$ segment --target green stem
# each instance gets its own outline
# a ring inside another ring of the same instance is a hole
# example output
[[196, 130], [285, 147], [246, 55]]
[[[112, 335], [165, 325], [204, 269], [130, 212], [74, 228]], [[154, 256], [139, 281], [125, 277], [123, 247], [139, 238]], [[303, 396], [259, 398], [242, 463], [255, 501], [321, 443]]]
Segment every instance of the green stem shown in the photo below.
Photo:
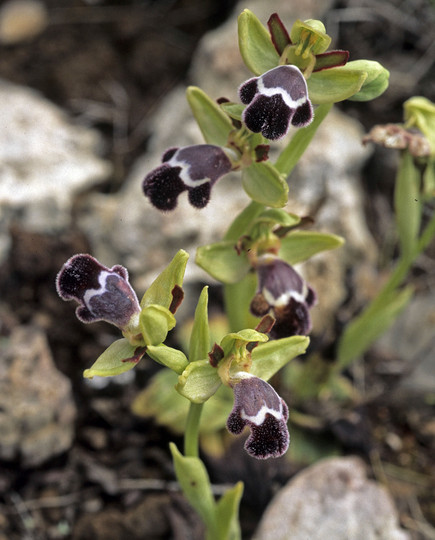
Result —
[[320, 125], [326, 117], [332, 107], [332, 103], [320, 105], [316, 108], [313, 121], [309, 126], [299, 129], [294, 135], [287, 146], [281, 153], [276, 162], [275, 167], [278, 171], [288, 177], [289, 175], [309, 145]]
[[184, 438], [184, 455], [187, 457], [198, 457], [199, 453], [199, 433], [200, 419], [203, 407], [203, 405], [201, 402], [200, 404], [191, 402], [186, 423], [186, 426]]

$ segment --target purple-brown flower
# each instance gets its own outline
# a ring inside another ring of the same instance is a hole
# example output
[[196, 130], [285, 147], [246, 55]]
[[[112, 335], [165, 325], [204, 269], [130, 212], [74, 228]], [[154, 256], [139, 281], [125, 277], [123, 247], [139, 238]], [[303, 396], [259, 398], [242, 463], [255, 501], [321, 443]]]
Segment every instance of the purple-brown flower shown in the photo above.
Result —
[[178, 197], [182, 192], [187, 190], [190, 203], [197, 208], [204, 208], [209, 201], [212, 186], [220, 178], [231, 171], [233, 165], [222, 147], [206, 144], [168, 149], [163, 156], [161, 165], [149, 173], [143, 181], [143, 190], [145, 194], [156, 208], [166, 211], [175, 209]]
[[248, 128], [255, 133], [261, 132], [265, 138], [273, 140], [281, 138], [288, 132], [290, 124], [296, 127], [304, 127], [311, 123], [313, 116], [313, 109], [308, 96], [307, 84], [301, 71], [295, 65], [283, 65], [272, 69], [260, 76], [249, 79], [240, 86], [239, 95], [242, 103], [248, 105], [243, 112], [242, 119]]
[[133, 326], [137, 325], [140, 307], [136, 294], [128, 282], [128, 271], [122, 265], [116, 265], [111, 268], [104, 267], [93, 256], [86, 254], [78, 254], [70, 258], [63, 266], [57, 276], [56, 285], [58, 293], [63, 300], [75, 300], [80, 304], [76, 310], [76, 315], [81, 322], [88, 323], [103, 320], [112, 324], [124, 331]]
[[275, 339], [295, 335], [307, 335], [311, 329], [311, 322], [309, 310], [316, 302], [316, 296], [314, 291], [295, 270], [292, 266], [272, 255], [264, 255], [259, 258], [257, 265], [258, 285], [257, 292], [250, 305], [251, 312], [256, 316], [263, 316], [272, 311], [276, 321], [270, 332], [271, 338]]
[[234, 395], [234, 406], [227, 420], [227, 429], [234, 434], [240, 434], [247, 425], [252, 432], [245, 443], [245, 449], [252, 456], [258, 459], [263, 459], [280, 457], [287, 451], [290, 439], [287, 426], [288, 414], [288, 408], [285, 402], [267, 382], [246, 372], [241, 372], [234, 375], [234, 380], [239, 380], [233, 385]]

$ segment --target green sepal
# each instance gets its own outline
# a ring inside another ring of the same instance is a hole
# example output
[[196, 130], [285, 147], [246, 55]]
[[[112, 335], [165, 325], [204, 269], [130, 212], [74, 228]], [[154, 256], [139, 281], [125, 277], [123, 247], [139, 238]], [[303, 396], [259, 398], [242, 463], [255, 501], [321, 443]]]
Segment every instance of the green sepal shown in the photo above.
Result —
[[255, 294], [257, 285], [257, 275], [253, 272], [249, 272], [238, 284], [229, 284], [224, 286], [224, 294], [226, 311], [228, 318], [229, 326], [232, 331], [237, 331], [244, 328], [255, 327], [259, 320], [252, 315], [249, 309], [252, 300]]
[[243, 482], [239, 481], [236, 485], [226, 491], [216, 504], [216, 519], [218, 526], [219, 539], [232, 540], [239, 540], [241, 537], [240, 525], [238, 517], [241, 498], [243, 494]]
[[289, 189], [285, 179], [270, 162], [260, 162], [252, 164], [243, 170], [242, 175], [242, 185], [248, 195], [255, 201], [264, 205], [274, 207], [283, 207], [287, 202]]
[[234, 220], [227, 231], [224, 237], [224, 240], [230, 240], [236, 242], [239, 238], [247, 233], [250, 226], [257, 217], [257, 216], [261, 214], [264, 209], [264, 205], [261, 204], [254, 201], [251, 201], [247, 207], [243, 209], [240, 213]]
[[142, 308], [139, 318], [139, 325], [142, 336], [146, 345], [157, 345], [163, 342], [166, 338], [169, 331], [175, 327], [176, 321], [174, 315], [166, 308], [157, 304], [153, 304]]
[[169, 368], [179, 374], [181, 374], [184, 370], [188, 364], [188, 360], [182, 351], [167, 346], [163, 344], [157, 345], [149, 345], [146, 351], [149, 357], [160, 364], [165, 366]]
[[391, 325], [397, 317], [406, 306], [412, 297], [413, 291], [413, 287], [407, 287], [399, 291], [393, 291], [388, 297], [383, 299], [382, 303], [377, 302], [371, 305], [365, 310], [348, 325], [339, 342], [338, 349], [338, 358], [337, 369], [344, 369], [356, 358], [366, 352], [376, 339], [382, 335]]
[[130, 370], [135, 367], [146, 351], [145, 347], [132, 346], [127, 339], [123, 338], [112, 343], [98, 358], [90, 368], [84, 371], [83, 377], [92, 379], [95, 376], [106, 377], [118, 375]]
[[287, 145], [280, 154], [275, 164], [275, 168], [282, 174], [288, 177], [309, 145], [317, 131], [318, 128], [332, 108], [332, 103], [319, 105], [316, 109], [313, 120], [309, 126], [297, 130]]
[[187, 88], [186, 94], [187, 100], [191, 108], [192, 112], [207, 143], [222, 146], [227, 144], [228, 137], [233, 128], [232, 122], [228, 116], [217, 103], [212, 100], [204, 91], [194, 85]]
[[244, 329], [237, 332], [233, 332], [226, 335], [221, 341], [220, 345], [224, 351], [226, 357], [228, 355], [234, 350], [234, 347], [239, 347], [244, 344], [260, 342], [263, 343], [269, 340], [268, 336], [253, 329]]
[[310, 341], [308, 337], [304, 336], [293, 336], [271, 341], [260, 345], [253, 349], [252, 354], [252, 360], [251, 373], [256, 376], [264, 380], [268, 380], [292, 359], [300, 355], [305, 353]]
[[344, 67], [352, 71], [355, 69], [367, 73], [367, 78], [365, 79], [361, 88], [358, 92], [348, 99], [352, 101], [369, 101], [375, 99], [385, 92], [389, 84], [389, 71], [376, 61], [364, 60], [356, 60], [347, 63]]
[[246, 253], [242, 252], [240, 254], [235, 250], [235, 241], [224, 241], [200, 247], [197, 249], [195, 263], [216, 279], [224, 283], [236, 283], [244, 277], [250, 269], [250, 265]]
[[320, 20], [309, 19], [305, 21], [297, 20], [293, 25], [290, 32], [290, 38], [293, 44], [301, 44], [308, 47], [313, 54], [319, 54], [325, 52], [329, 47], [332, 38], [326, 33], [324, 25]]
[[420, 172], [414, 163], [413, 158], [409, 152], [405, 150], [402, 155], [396, 178], [394, 197], [396, 222], [402, 256], [406, 258], [412, 255], [417, 243], [421, 221], [422, 205], [420, 191], [421, 177]]
[[435, 156], [435, 104], [425, 97], [420, 96], [416, 96], [405, 101], [403, 107], [404, 107], [405, 127], [408, 128], [415, 127], [422, 132], [429, 142], [432, 156]]
[[256, 16], [250, 10], [246, 9], [238, 16], [238, 39], [240, 52], [243, 60], [248, 69], [258, 76], [279, 65], [279, 56], [271, 40], [269, 33]]
[[279, 225], [283, 227], [293, 227], [299, 224], [301, 220], [301, 218], [295, 214], [289, 213], [284, 210], [275, 208], [271, 208], [264, 211], [255, 219], [255, 223], [268, 223], [272, 225]]
[[176, 285], [180, 287], [182, 286], [186, 266], [189, 255], [185, 250], [179, 250], [167, 267], [161, 273], [154, 281], [145, 293], [141, 301], [140, 305], [142, 309], [146, 306], [153, 304], [157, 304], [169, 309], [173, 299], [172, 291]]
[[210, 332], [208, 317], [208, 288], [206, 285], [202, 290], [195, 311], [194, 321], [191, 333], [189, 347], [189, 362], [193, 362], [207, 358], [208, 353], [211, 347]]
[[315, 104], [335, 103], [349, 98], [357, 93], [361, 88], [364, 82], [367, 78], [367, 72], [356, 69], [348, 68], [353, 63], [349, 62], [344, 66], [333, 68], [313, 73], [307, 82], [310, 100]]
[[[209, 534], [217, 531], [217, 527], [215, 511], [215, 501], [211, 489], [210, 482], [207, 471], [202, 461], [196, 457], [186, 457], [181, 454], [174, 443], [170, 443], [170, 449], [173, 459], [176, 476], [183, 492], [189, 502], [196, 511], [207, 526]], [[210, 538], [219, 538], [216, 536], [210, 536]]]
[[189, 363], [183, 373], [179, 376], [176, 390], [182, 395], [194, 403], [204, 403], [217, 391], [221, 384], [221, 380], [219, 376], [216, 368], [212, 367], [208, 360], [200, 360]]
[[220, 104], [221, 109], [231, 118], [238, 121], [241, 121], [243, 111], [244, 111], [245, 107], [246, 106], [238, 103], [230, 102], [225, 102]]
[[279, 257], [291, 265], [304, 261], [316, 254], [323, 251], [335, 249], [343, 245], [345, 240], [341, 237], [333, 234], [319, 232], [303, 231], [293, 231], [285, 237], [281, 239], [281, 245], [279, 253]]

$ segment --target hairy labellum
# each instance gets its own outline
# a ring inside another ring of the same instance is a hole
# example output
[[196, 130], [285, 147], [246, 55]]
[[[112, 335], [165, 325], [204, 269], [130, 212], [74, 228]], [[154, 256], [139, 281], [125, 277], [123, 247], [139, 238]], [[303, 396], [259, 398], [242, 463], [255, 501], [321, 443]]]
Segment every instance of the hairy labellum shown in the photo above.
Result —
[[247, 105], [242, 116], [243, 121], [250, 130], [256, 133], [261, 132], [264, 137], [273, 140], [283, 137], [288, 131], [291, 125], [298, 127], [304, 127], [311, 123], [313, 116], [313, 110], [308, 95], [307, 85], [303, 75], [298, 67], [291, 65], [283, 65], [270, 70], [259, 77], [255, 77], [243, 83], [239, 89], [239, 95], [242, 102]]

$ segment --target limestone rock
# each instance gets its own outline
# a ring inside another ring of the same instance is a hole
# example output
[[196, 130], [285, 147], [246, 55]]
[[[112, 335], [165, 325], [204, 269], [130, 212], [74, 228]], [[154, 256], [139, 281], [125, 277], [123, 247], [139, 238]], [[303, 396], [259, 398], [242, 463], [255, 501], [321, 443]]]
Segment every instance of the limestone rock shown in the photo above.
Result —
[[89, 188], [107, 178], [112, 166], [97, 155], [101, 139], [96, 131], [73, 124], [63, 111], [34, 91], [5, 81], [0, 81], [0, 248], [6, 248], [7, 228], [12, 219], [18, 216], [21, 224], [39, 232], [52, 232], [69, 225], [72, 202], [76, 194]]
[[36, 466], [68, 449], [71, 445], [74, 434], [74, 421], [76, 414], [76, 408], [73, 401], [70, 381], [58, 371], [53, 361], [44, 333], [40, 330], [31, 326], [16, 327], [9, 339], [2, 341], [0, 349], [0, 460], [19, 460], [23, 466]]
[[386, 489], [375, 482], [367, 479], [364, 463], [357, 457], [330, 458], [317, 463], [301, 472], [286, 485], [271, 502], [262, 519], [254, 538], [256, 540], [323, 540], [327, 539], [342, 540], [410, 540], [409, 535], [399, 527], [397, 514], [391, 498]]

